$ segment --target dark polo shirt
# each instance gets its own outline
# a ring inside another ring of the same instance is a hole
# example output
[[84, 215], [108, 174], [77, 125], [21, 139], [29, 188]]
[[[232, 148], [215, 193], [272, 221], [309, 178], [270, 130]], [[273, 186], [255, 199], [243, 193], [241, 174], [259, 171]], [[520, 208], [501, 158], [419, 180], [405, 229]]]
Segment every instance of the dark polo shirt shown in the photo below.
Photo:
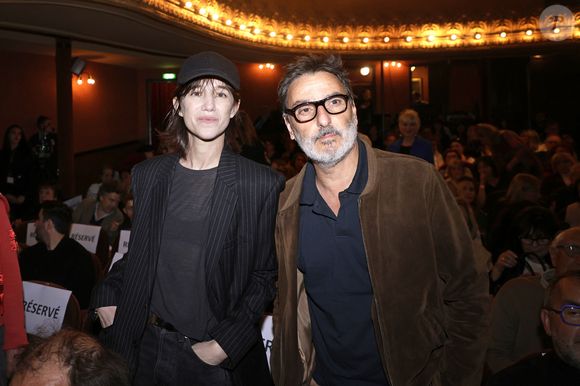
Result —
[[381, 362], [371, 317], [371, 310], [373, 297], [360, 223], [358, 200], [367, 183], [368, 171], [366, 149], [359, 140], [359, 157], [357, 170], [350, 186], [338, 195], [341, 206], [337, 217], [330, 209], [316, 188], [314, 167], [311, 163], [307, 164], [300, 201], [300, 227], [298, 268], [303, 272], [311, 319], [313, 340], [316, 351], [315, 381], [321, 385], [367, 386], [374, 385], [388, 385]]

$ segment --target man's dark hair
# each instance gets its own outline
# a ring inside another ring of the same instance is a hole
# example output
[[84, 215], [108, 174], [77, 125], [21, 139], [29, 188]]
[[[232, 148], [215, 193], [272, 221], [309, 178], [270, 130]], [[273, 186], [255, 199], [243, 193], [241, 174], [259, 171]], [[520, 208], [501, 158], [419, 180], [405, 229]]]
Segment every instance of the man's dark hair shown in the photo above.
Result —
[[72, 211], [69, 207], [62, 203], [57, 201], [48, 201], [41, 204], [40, 208], [43, 214], [43, 221], [51, 220], [52, 221], [57, 232], [66, 236], [69, 232], [72, 221]]
[[47, 339], [31, 343], [22, 355], [15, 372], [15, 378], [19, 376], [35, 376], [45, 365], [56, 366], [62, 369], [63, 374], [67, 375], [71, 386], [130, 386], [129, 371], [124, 361], [120, 356], [105, 348], [94, 338], [80, 331], [68, 330], [62, 330]]
[[[165, 117], [165, 130], [159, 134], [161, 142], [166, 141], [171, 147], [176, 149], [180, 157], [184, 157], [189, 145], [189, 133], [182, 117], [179, 115], [180, 107], [173, 106]], [[204, 87], [211, 82], [215, 78], [199, 78], [182, 85], [179, 85], [175, 91], [174, 96], [179, 102], [193, 90], [200, 87]], [[235, 103], [240, 102], [240, 93], [233, 88], [230, 84], [224, 81], [224, 84], [232, 95]], [[239, 122], [239, 112], [231, 119], [226, 132], [234, 122]]]
[[36, 121], [36, 127], [39, 128], [47, 121], [50, 119], [48, 117], [43, 115], [39, 115]]
[[319, 55], [312, 54], [299, 57], [293, 62], [286, 66], [286, 74], [280, 82], [278, 88], [278, 97], [283, 111], [289, 106], [286, 106], [289, 86], [299, 77], [306, 74], [312, 74], [318, 72], [327, 72], [337, 77], [337, 78], [343, 86], [346, 94], [353, 100], [354, 96], [347, 71], [344, 68], [340, 56], [336, 55]]
[[98, 199], [102, 196], [111, 193], [115, 193], [120, 194], [122, 193], [118, 183], [115, 181], [107, 183], [102, 183], [100, 187], [99, 188], [97, 195], [97, 199]]

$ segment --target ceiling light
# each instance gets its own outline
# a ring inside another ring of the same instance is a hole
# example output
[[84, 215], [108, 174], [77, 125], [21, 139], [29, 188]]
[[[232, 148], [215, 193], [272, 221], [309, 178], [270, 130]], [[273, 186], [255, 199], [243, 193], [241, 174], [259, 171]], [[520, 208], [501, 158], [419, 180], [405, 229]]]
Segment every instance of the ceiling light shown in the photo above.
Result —
[[399, 62], [395, 65], [399, 68], [400, 68], [402, 64]]
[[264, 66], [263, 64], [259, 64], [258, 68], [261, 70], [265, 67]]
[[365, 66], [360, 68], [360, 74], [363, 76], [368, 76], [370, 73], [370, 68], [367, 66]]
[[451, 40], [454, 41], [458, 39], [456, 38], [458, 38], [456, 34], [452, 34], [450, 37]]
[[501, 39], [502, 38], [506, 38], [507, 37], [507, 33], [504, 31], [503, 30], [500, 34]]
[[384, 62], [383, 65], [383, 67], [389, 67], [389, 62]]
[[239, 27], [239, 29], [243, 31], [244, 30], [246, 29], [246, 25], [245, 24], [241, 24]]
[[199, 13], [204, 16], [208, 15], [207, 14], [207, 12], [206, 8], [200, 8]]
[[256, 35], [261, 33], [261, 31], [257, 26], [255, 29], [254, 27], [253, 33], [256, 34]]
[[366, 44], [367, 43], [369, 42], [369, 38], [368, 37], [364, 37], [362, 40], [362, 42]]
[[217, 13], [213, 13], [215, 14], [212, 14], [212, 20], [217, 21], [219, 19], [219, 15]]
[[481, 33], [477, 33], [473, 36], [476, 37], [474, 38], [478, 40], [482, 38], [482, 37]]
[[555, 34], [559, 34], [560, 32], [560, 28], [556, 27], [554, 28], [553, 28], [552, 32]]
[[82, 85], [83, 83], [82, 75], [79, 75], [76, 82], [77, 82], [78, 85]]
[[227, 26], [231, 26], [232, 25], [232, 21], [231, 19], [227, 19], [225, 22], [225, 23]]
[[386, 35], [383, 39], [384, 43], [388, 43], [390, 40], [391, 39], [387, 36]]
[[525, 31], [525, 34], [528, 36], [532, 36], [533, 34], [533, 30], [529, 29]]
[[411, 72], [414, 72], [416, 70], [416, 66], [411, 66], [410, 68]]
[[289, 33], [289, 34], [286, 35], [286, 39], [288, 40], [292, 40], [293, 39], [293, 35]]
[[428, 41], [430, 42], [434, 42], [435, 40], [435, 36], [433, 35], [429, 35], [427, 38]]
[[347, 37], [345, 37], [342, 39], [343, 43], [348, 43], [349, 42], [349, 38]]
[[90, 85], [94, 85], [96, 83], [94, 77], [93, 79], [92, 75], [89, 75], [87, 82]]
[[395, 67], [397, 63], [396, 61], [393, 61], [389, 64], [393, 67]]
[[191, 1], [186, 1], [184, 5], [187, 8], [192, 8], [193, 5]]
[[303, 39], [305, 40], [303, 41], [307, 41], [307, 42], [311, 40], [311, 37], [309, 35], [305, 35]]
[[328, 36], [324, 36], [322, 39], [322, 40], [324, 43], [328, 43], [330, 39], [329, 38]]
[[276, 33], [275, 31], [271, 31], [269, 34], [270, 37], [272, 38], [276, 37]]
[[407, 36], [405, 39], [406, 42], [410, 43], [413, 39], [413, 37], [411, 36]]

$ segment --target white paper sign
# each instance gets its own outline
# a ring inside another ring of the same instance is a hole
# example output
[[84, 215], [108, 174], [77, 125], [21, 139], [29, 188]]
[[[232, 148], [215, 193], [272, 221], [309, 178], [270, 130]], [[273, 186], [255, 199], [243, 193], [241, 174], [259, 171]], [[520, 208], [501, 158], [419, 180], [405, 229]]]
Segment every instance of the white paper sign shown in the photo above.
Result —
[[121, 253], [117, 252], [118, 253], [115, 253], [113, 257], [110, 265], [109, 270], [110, 271], [114, 264], [120, 260], [124, 255], [125, 254]]
[[48, 337], [61, 329], [71, 292], [72, 291], [47, 286], [35, 283], [23, 281], [25, 321], [26, 329], [27, 333], [42, 337]]
[[70, 238], [75, 240], [85, 247], [88, 251], [92, 253], [96, 253], [101, 226], [80, 224], [76, 224], [72, 224], [70, 234]]
[[65, 205], [74, 210], [82, 201], [82, 195], [79, 195], [63, 202]]
[[120, 233], [119, 239], [118, 252], [123, 254], [127, 253], [130, 236], [130, 231], [128, 230], [121, 230]]
[[261, 331], [262, 333], [264, 347], [266, 352], [268, 365], [270, 366], [270, 359], [272, 346], [273, 336], [273, 319], [271, 315], [268, 315], [263, 318]]
[[32, 246], [36, 244], [37, 244], [36, 233], [36, 226], [35, 222], [30, 222], [27, 224], [26, 237], [26, 245], [28, 246]]

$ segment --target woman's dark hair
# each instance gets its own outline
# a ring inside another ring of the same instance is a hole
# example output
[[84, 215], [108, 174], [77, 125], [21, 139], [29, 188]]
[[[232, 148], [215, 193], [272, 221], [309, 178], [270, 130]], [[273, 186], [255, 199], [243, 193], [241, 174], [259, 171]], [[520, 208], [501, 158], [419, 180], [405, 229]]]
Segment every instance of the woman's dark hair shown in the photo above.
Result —
[[[177, 151], [180, 157], [184, 157], [189, 146], [189, 133], [183, 119], [179, 114], [181, 100], [195, 89], [201, 87], [208, 85], [213, 85], [212, 81], [218, 78], [197, 78], [183, 85], [179, 85], [175, 91], [174, 96], [179, 102], [177, 105], [173, 105], [165, 118], [164, 124], [165, 130], [159, 133], [160, 139], [162, 142], [164, 141]], [[229, 83], [223, 82], [232, 95], [235, 103], [240, 102], [240, 94]], [[226, 131], [226, 133], [233, 123], [240, 118], [237, 112], [230, 122]]]
[[538, 205], [534, 205], [523, 208], [515, 215], [512, 222], [512, 235], [518, 239], [517, 243], [514, 243], [513, 247], [521, 251], [521, 246], [516, 248], [521, 238], [539, 239], [543, 238], [551, 240], [554, 238], [560, 229], [557, 217], [553, 212], [546, 208]]
[[27, 142], [25, 136], [24, 130], [23, 129], [20, 125], [16, 124], [11, 124], [13, 125], [8, 126], [5, 131], [3, 141], [3, 145], [2, 149], [4, 153], [8, 153], [12, 151], [10, 147], [10, 138], [9, 140], [11, 130], [15, 128], [16, 128], [20, 129], [21, 133], [21, 138], [19, 143], [15, 151], [19, 151], [19, 149], [23, 149], [27, 148]]

